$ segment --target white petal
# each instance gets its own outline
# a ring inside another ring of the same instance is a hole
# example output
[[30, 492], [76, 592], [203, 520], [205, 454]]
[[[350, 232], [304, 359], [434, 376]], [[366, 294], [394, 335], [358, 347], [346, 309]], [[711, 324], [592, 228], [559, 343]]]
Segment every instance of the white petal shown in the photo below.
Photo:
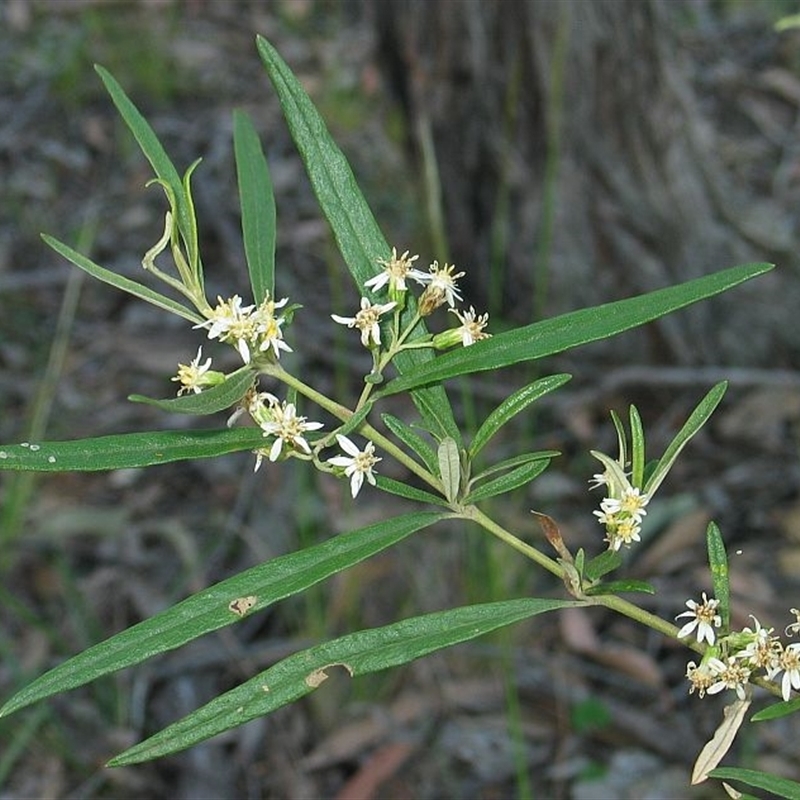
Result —
[[279, 456], [281, 452], [283, 441], [281, 438], [277, 438], [271, 447], [269, 457], [270, 461], [275, 462]]
[[337, 441], [342, 449], [347, 453], [354, 457], [360, 454], [359, 448], [347, 437], [340, 434], [336, 434]]
[[362, 485], [363, 481], [363, 473], [359, 471], [354, 471], [351, 477], [351, 490], [352, 496], [354, 499], [357, 495]]

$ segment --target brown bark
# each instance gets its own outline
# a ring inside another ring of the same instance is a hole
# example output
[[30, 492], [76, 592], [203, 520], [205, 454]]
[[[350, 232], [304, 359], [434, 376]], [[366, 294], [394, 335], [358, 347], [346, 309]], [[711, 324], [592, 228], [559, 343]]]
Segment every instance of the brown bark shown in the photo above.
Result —
[[[746, 188], [737, 186], [716, 154], [717, 133], [703, 115], [691, 77], [698, 71], [679, 25], [698, 5], [669, 0], [607, 0], [550, 2], [527, 0], [444, 2], [384, 0], [373, 7], [380, 51], [389, 81], [408, 111], [418, 168], [437, 167], [448, 254], [474, 276], [468, 292], [491, 310], [521, 322], [670, 285], [748, 260], [770, 260], [785, 254], [791, 242], [748, 220]], [[630, 345], [632, 358], [686, 364], [733, 359], [740, 362], [756, 359], [769, 348], [768, 324], [737, 308], [736, 317], [748, 327], [750, 356], [743, 354], [737, 335], [728, 341], [718, 333], [733, 308], [726, 297], [664, 320]], [[445, 246], [435, 237], [435, 214], [431, 215], [436, 254]], [[743, 290], [760, 295], [763, 287]]]

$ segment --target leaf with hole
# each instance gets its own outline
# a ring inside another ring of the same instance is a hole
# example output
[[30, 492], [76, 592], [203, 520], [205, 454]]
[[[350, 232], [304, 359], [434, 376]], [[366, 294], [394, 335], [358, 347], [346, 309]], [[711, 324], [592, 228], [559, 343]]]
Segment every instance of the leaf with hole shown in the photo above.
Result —
[[299, 593], [319, 582], [397, 543], [408, 536], [440, 520], [443, 515], [431, 513], [413, 513], [380, 522], [346, 534], [337, 535], [321, 544], [268, 561], [201, 591], [166, 610], [80, 653], [34, 681], [11, 698], [0, 710], [0, 715], [7, 715], [43, 698], [68, 690], [183, 645], [196, 638], [238, 621], [245, 614], [251, 615], [282, 599]]
[[422, 615], [378, 628], [358, 631], [294, 654], [232, 690], [216, 698], [193, 713], [109, 761], [109, 766], [120, 766], [143, 762], [179, 751], [280, 708], [310, 693], [324, 683], [331, 669], [339, 667], [355, 677], [402, 665], [441, 649], [476, 638], [497, 629], [548, 611], [577, 605], [575, 601], [529, 598], [464, 607]]

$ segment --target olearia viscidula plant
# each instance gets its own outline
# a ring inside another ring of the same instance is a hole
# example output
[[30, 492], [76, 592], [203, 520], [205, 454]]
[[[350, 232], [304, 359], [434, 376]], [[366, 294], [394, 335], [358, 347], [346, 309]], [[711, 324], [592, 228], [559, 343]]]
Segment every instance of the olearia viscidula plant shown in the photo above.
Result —
[[[462, 435], [444, 386], [446, 379], [514, 366], [622, 332], [729, 289], [773, 268], [761, 263], [738, 266], [675, 286], [491, 335], [488, 316], [463, 303], [460, 268], [434, 260], [423, 270], [416, 254], [387, 244], [343, 156], [302, 86], [271, 45], [258, 36], [257, 47], [336, 243], [361, 298], [357, 309], [330, 309], [331, 323], [351, 328], [352, 347], [368, 349], [372, 362], [355, 406], [347, 406], [321, 392], [284, 367], [283, 356], [297, 346], [291, 336], [292, 320], [302, 308], [275, 290], [275, 204], [267, 165], [257, 133], [246, 115], [235, 111], [233, 136], [249, 288], [232, 287], [229, 295], [207, 298], [191, 182], [198, 160], [181, 177], [146, 120], [106, 69], [96, 68], [115, 105], [152, 166], [166, 201], [164, 233], [141, 260], [146, 273], [170, 287], [173, 297], [106, 269], [46, 234], [44, 242], [88, 274], [182, 318], [206, 340], [172, 377], [178, 396], [165, 400], [130, 396], [173, 413], [229, 416], [222, 427], [105, 436], [77, 441], [26, 443], [0, 447], [0, 469], [35, 471], [114, 470], [251, 450], [254, 470], [294, 458], [347, 481], [354, 499], [368, 486], [414, 503], [412, 510], [263, 563], [219, 583], [69, 659], [18, 691], [0, 710], [3, 715], [174, 648], [258, 612], [447, 519], [475, 525], [562, 581], [568, 598], [521, 597], [439, 611], [348, 634], [295, 653], [109, 761], [112, 766], [129, 765], [173, 753], [281, 707], [314, 691], [337, 665], [354, 677], [395, 666], [551, 610], [600, 605], [687, 644], [697, 655], [687, 668], [690, 689], [701, 696], [732, 689], [736, 704], [748, 703], [755, 685], [783, 699], [766, 711], [773, 715], [800, 709], [791, 691], [800, 689], [800, 644], [784, 645], [756, 620], [740, 632], [731, 631], [726, 557], [718, 529], [712, 523], [707, 532], [714, 596], [689, 601], [682, 629], [620, 595], [655, 590], [641, 581], [605, 579], [623, 564], [621, 552], [637, 544], [649, 505], [679, 455], [721, 402], [727, 385], [719, 383], [706, 394], [660, 458], [647, 464], [643, 426], [637, 409], [630, 408], [630, 440], [621, 419], [612, 413], [620, 447], [616, 457], [593, 451], [602, 468], [590, 483], [606, 492], [595, 514], [606, 535], [600, 554], [572, 553], [552, 518], [536, 510], [531, 530], [544, 532], [540, 548], [529, 530], [515, 535], [481, 509], [482, 502], [522, 488], [546, 470], [556, 451], [525, 452], [486, 466], [483, 450], [500, 429], [546, 394], [566, 384], [570, 375], [543, 376], [508, 395], [485, 419], [468, 442]], [[407, 392], [420, 416], [413, 424], [383, 412], [383, 432], [375, 424], [383, 398]], [[213, 368], [213, 347], [234, 347], [242, 366], [228, 374]], [[405, 483], [380, 474], [385, 459], [399, 461], [410, 477]], [[718, 746], [694, 779], [705, 779], [728, 748]], [[739, 781], [764, 779], [730, 767]], [[725, 716], [731, 742], [736, 731]]]

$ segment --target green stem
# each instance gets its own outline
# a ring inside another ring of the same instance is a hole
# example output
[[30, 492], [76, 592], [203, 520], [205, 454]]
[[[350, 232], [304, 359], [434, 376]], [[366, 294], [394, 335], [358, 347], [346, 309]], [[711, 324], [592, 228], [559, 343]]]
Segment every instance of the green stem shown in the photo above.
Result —
[[[664, 620], [657, 616], [616, 595], [609, 595], [590, 596], [587, 600], [593, 604], [602, 606], [628, 617], [660, 633], [669, 638], [677, 639], [679, 628], [673, 624]], [[697, 642], [682, 642], [698, 653], [703, 654], [706, 648]]]
[[[375, 358], [373, 353], [373, 374], [382, 375], [385, 368], [398, 353], [406, 349], [413, 349], [416, 345], [404, 345], [405, 341], [422, 318], [417, 312], [409, 325], [402, 334], [398, 334], [397, 327], [399, 317], [396, 313], [393, 323], [393, 341], [390, 347], [379, 360]], [[360, 410], [367, 401], [376, 384], [367, 382], [363, 389], [356, 406], [356, 411]], [[430, 343], [426, 343], [424, 346], [431, 347]]]
[[564, 576], [564, 569], [558, 562], [545, 555], [535, 548], [515, 536], [474, 506], [465, 507], [461, 516], [474, 521], [493, 535], [532, 560], [562, 580]]
[[[261, 372], [277, 379], [294, 389], [300, 394], [311, 400], [343, 422], [347, 422], [354, 414], [350, 409], [332, 400], [319, 392], [284, 370], [278, 363], [261, 366]], [[444, 493], [440, 480], [423, 467], [396, 445], [368, 423], [364, 421], [358, 428], [359, 432], [404, 466], [439, 493]]]

